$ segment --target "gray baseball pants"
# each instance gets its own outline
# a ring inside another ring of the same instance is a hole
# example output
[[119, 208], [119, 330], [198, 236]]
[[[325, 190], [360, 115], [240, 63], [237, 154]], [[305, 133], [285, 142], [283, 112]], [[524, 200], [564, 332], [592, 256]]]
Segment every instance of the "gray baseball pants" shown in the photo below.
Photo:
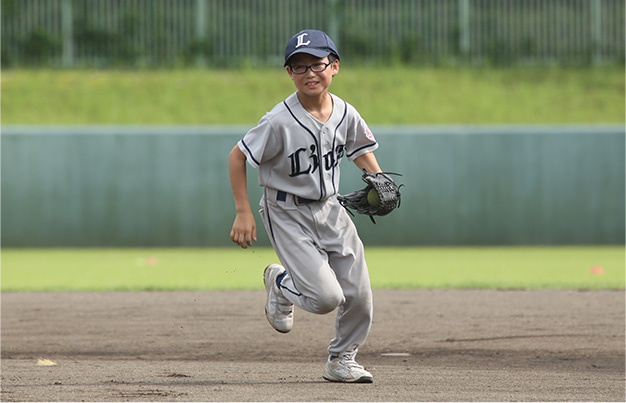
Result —
[[277, 198], [277, 190], [265, 188], [260, 211], [265, 227], [277, 256], [287, 272], [280, 282], [280, 287], [285, 297], [299, 308], [312, 313], [325, 314], [338, 308], [335, 326], [335, 338], [331, 340], [328, 350], [330, 355], [354, 354], [365, 341], [370, 330], [373, 316], [373, 302], [368, 270], [364, 256], [364, 249], [353, 222], [334, 196], [324, 201], [310, 201], [300, 204], [292, 194]]

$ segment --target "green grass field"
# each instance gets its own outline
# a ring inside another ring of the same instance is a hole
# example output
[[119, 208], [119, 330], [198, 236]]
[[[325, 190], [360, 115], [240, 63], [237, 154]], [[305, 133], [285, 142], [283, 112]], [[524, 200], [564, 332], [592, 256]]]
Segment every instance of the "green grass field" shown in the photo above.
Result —
[[[262, 269], [269, 263], [277, 261], [273, 250], [266, 248], [251, 248], [243, 251], [234, 247], [217, 249], [9, 249], [2, 250], [2, 292], [28, 291], [90, 291], [189, 290], [262, 290]], [[624, 265], [625, 255], [623, 247], [487, 247], [481, 248], [367, 248], [366, 252], [373, 289], [440, 289], [445, 288], [468, 289], [569, 289], [584, 290], [607, 289], [624, 289], [625, 279]]]
[[[398, 67], [383, 69], [342, 67], [330, 90], [353, 104], [369, 124], [529, 124], [624, 123], [625, 98], [625, 76], [622, 68], [571, 69], [543, 68], [485, 69], [410, 69]], [[268, 110], [296, 90], [283, 69], [261, 70], [242, 69], [229, 71], [211, 70], [108, 71], [16, 70], [3, 70], [1, 79], [2, 93], [2, 124], [55, 125], [107, 124], [194, 125], [255, 124]]]

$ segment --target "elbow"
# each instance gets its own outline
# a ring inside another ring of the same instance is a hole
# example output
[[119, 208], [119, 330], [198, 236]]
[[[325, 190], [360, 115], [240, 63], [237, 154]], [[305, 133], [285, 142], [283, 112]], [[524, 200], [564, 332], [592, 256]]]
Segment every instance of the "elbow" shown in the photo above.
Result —
[[229, 164], [234, 164], [232, 163], [239, 164], [243, 163], [246, 161], [246, 157], [244, 153], [241, 151], [237, 145], [235, 145], [233, 149], [231, 151], [229, 155]]

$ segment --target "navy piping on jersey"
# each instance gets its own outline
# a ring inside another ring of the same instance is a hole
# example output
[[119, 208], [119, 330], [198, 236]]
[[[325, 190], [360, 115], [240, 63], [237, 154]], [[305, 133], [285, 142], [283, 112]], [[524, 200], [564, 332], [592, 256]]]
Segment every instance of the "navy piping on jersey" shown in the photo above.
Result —
[[360, 151], [364, 149], [372, 147], [377, 145], [377, 142], [374, 142], [374, 143], [367, 145], [361, 147], [355, 150], [351, 153], [346, 155], [348, 158]]
[[291, 115], [301, 127], [303, 127], [313, 138], [315, 142], [316, 150], [318, 161], [319, 172], [320, 180], [320, 196], [319, 200], [323, 200], [325, 195], [325, 189], [323, 177], [323, 161], [321, 157], [321, 152], [317, 138], [312, 131], [303, 124], [295, 115], [284, 100], [283, 103]]
[[[339, 128], [344, 121], [347, 114], [347, 105], [345, 100], [344, 102], [344, 112], [342, 117], [339, 123], [336, 127], [334, 133], [333, 139], [332, 148], [331, 152], [335, 155], [335, 146], [336, 142], [337, 132]], [[333, 167], [332, 178], [333, 189], [333, 193], [337, 193], [337, 189], [335, 183], [335, 174], [337, 170], [339, 165], [339, 161], [337, 161], [337, 164]]]
[[254, 157], [251, 151], [247, 145], [245, 143], [243, 139], [241, 141], [245, 148], [248, 152], [250, 157], [257, 166], [261, 165], [260, 164]]

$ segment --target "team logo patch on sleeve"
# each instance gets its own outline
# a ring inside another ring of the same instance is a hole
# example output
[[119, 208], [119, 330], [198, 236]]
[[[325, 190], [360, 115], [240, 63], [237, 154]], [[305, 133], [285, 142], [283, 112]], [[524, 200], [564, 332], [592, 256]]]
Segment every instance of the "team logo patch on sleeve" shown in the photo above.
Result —
[[366, 128], [365, 134], [368, 139], [372, 141], [375, 141], [374, 135], [373, 134], [367, 125]]

